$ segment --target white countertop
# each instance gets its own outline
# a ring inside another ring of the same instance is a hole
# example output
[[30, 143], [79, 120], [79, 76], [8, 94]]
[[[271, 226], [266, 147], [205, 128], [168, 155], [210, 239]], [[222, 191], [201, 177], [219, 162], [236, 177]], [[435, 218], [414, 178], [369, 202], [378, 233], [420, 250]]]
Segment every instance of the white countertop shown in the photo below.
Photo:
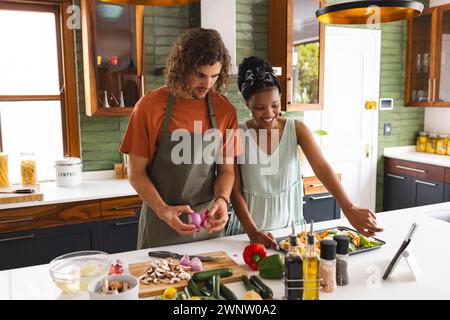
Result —
[[450, 156], [433, 154], [421, 152], [417, 152], [414, 146], [405, 146], [401, 147], [384, 148], [384, 157], [387, 157], [396, 159], [416, 162], [434, 165], [446, 167], [450, 167]]
[[55, 182], [47, 182], [39, 184], [40, 192], [44, 194], [44, 198], [43, 201], [37, 201], [6, 204], [0, 205], [0, 210], [5, 209], [18, 208], [45, 205], [61, 203], [83, 201], [93, 200], [105, 198], [111, 198], [136, 195], [138, 194], [136, 192], [130, 184], [127, 179], [119, 179], [115, 178], [114, 171], [106, 170], [108, 171], [87, 172], [83, 172], [82, 177], [82, 182], [79, 186], [67, 187], [57, 187]]
[[[450, 232], [450, 223], [430, 217], [427, 213], [447, 213], [450, 217], [450, 202], [439, 204], [393, 211], [378, 214], [378, 223], [386, 230], [376, 236], [387, 243], [379, 249], [351, 256], [349, 260], [349, 267], [350, 285], [343, 287], [338, 287], [334, 293], [320, 293], [320, 300], [337, 299], [450, 299], [450, 279], [447, 275], [450, 262], [450, 250], [448, 250], [448, 236]], [[32, 267], [0, 271], [0, 299], [87, 299], [87, 293], [74, 296], [64, 294], [53, 284], [48, 271], [48, 265], [40, 265]], [[212, 251], [223, 250], [239, 264], [243, 266], [249, 275], [254, 274], [244, 263], [242, 257], [243, 248], [249, 243], [246, 234], [192, 243], [151, 249], [169, 250], [181, 253], [191, 254]], [[389, 261], [395, 254], [413, 222], [418, 222], [419, 226], [413, 240], [414, 246], [414, 253], [422, 270], [420, 281], [415, 281], [409, 272], [405, 261], [401, 260], [392, 276], [386, 281], [380, 280]], [[114, 254], [112, 257], [121, 259], [125, 264], [148, 261], [147, 253], [149, 249]], [[263, 280], [274, 290], [274, 297], [281, 298], [284, 294], [284, 286], [281, 280]], [[317, 223], [316, 229], [343, 225], [350, 226], [345, 219]], [[241, 299], [245, 290], [242, 282], [235, 282], [227, 285]], [[273, 231], [275, 236], [283, 236], [289, 234], [289, 229]]]

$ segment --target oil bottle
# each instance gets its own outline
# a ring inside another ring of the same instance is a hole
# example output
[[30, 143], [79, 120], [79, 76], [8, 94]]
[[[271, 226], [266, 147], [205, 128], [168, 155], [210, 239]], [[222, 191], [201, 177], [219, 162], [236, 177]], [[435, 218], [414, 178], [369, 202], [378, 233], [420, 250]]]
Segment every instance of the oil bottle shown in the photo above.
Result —
[[304, 260], [303, 261], [303, 300], [319, 300], [319, 290], [320, 286], [319, 279], [319, 265], [320, 259], [315, 249], [315, 238], [313, 230], [313, 221], [311, 221], [310, 228], [310, 232], [307, 236], [307, 243]]
[[290, 236], [290, 243], [289, 250], [285, 258], [285, 277], [284, 281], [285, 285], [285, 296], [287, 300], [302, 300], [303, 296], [303, 285], [302, 280], [303, 276], [302, 271], [302, 263], [303, 263], [299, 247], [298, 246], [298, 237], [295, 232], [294, 222], [292, 220], [292, 233]]

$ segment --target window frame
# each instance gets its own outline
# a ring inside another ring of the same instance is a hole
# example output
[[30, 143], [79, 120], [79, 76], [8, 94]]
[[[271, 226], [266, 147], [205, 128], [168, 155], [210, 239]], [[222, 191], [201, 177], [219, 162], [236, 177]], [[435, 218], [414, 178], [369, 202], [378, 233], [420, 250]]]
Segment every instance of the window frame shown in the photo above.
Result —
[[[75, 62], [74, 41], [74, 30], [69, 30], [66, 26], [65, 22], [71, 17], [67, 12], [68, 7], [73, 5], [71, 0], [41, 0], [37, 1], [29, 0], [25, 1], [19, 0], [5, 0], [0, 3], [0, 9], [42, 12], [50, 12], [55, 14], [57, 39], [59, 79], [61, 91], [59, 95], [0, 95], [0, 102], [21, 101], [60, 101], [61, 107], [61, 113], [63, 141], [63, 151], [65, 156], [80, 157], [80, 142], [78, 116]], [[1, 134], [0, 136], [0, 151], [3, 150]]]

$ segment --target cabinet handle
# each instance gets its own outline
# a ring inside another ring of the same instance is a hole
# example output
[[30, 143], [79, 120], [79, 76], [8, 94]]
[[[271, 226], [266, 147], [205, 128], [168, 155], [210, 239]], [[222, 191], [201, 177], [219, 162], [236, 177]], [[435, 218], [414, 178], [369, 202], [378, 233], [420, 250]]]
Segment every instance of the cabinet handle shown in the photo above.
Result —
[[421, 184], [435, 187], [438, 185], [433, 183], [432, 183], [419, 180], [414, 181], [418, 184]]
[[437, 101], [436, 100], [436, 78], [434, 78], [433, 81], [433, 102]]
[[425, 173], [428, 171], [424, 170], [423, 170], [412, 168], [399, 165], [394, 166], [399, 169], [402, 169], [416, 172], [421, 173]]
[[391, 174], [387, 174], [387, 176], [394, 178], [403, 180], [407, 178], [405, 177]]
[[311, 184], [307, 185], [307, 187], [320, 187], [324, 185], [322, 184]]
[[0, 225], [1, 224], [15, 223], [29, 221], [33, 220], [33, 217], [28, 218], [16, 219], [12, 220], [0, 221]]
[[30, 234], [30, 235], [23, 236], [10, 238], [2, 239], [0, 239], [0, 242], [4, 242], [20, 240], [25, 239], [34, 238], [35, 236], [34, 234]]
[[310, 199], [313, 200], [319, 200], [331, 198], [334, 196], [330, 195], [326, 195], [324, 196], [320, 196], [316, 197], [314, 196], [310, 196]]
[[145, 94], [145, 77], [142, 73], [141, 78], [141, 96], [142, 98]]
[[431, 98], [432, 100], [431, 96], [432, 84], [432, 80], [433, 79], [429, 78], [428, 87], [428, 102], [431, 102]]
[[138, 224], [139, 221], [135, 220], [137, 221], [122, 222], [118, 222], [114, 223], [114, 226], [123, 226], [127, 225]]
[[116, 211], [124, 210], [135, 209], [139, 209], [143, 206], [141, 205], [131, 205], [127, 206], [119, 206], [111, 208], [111, 210]]

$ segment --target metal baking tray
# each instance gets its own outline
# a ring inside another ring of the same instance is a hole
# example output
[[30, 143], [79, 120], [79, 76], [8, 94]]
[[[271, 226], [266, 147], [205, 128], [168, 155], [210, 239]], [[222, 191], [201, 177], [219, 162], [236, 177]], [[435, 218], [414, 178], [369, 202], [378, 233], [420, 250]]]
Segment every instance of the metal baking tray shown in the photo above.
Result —
[[[375, 237], [370, 237], [379, 242], [380, 242], [380, 245], [374, 247], [368, 248], [356, 248], [356, 251], [348, 253], [350, 254], [348, 255], [352, 255], [377, 249], [386, 244], [386, 242], [382, 240]], [[342, 226], [336, 226], [338, 227], [334, 227], [323, 229], [317, 230], [316, 232], [320, 234], [321, 233], [327, 230], [334, 230], [336, 229], [340, 231], [351, 231], [357, 234], [358, 235], [362, 234], [360, 233], [354, 229]], [[276, 242], [279, 244], [282, 240], [289, 238], [289, 235], [285, 236], [276, 238]], [[280, 246], [280, 251], [282, 251], [286, 252], [288, 251]]]

